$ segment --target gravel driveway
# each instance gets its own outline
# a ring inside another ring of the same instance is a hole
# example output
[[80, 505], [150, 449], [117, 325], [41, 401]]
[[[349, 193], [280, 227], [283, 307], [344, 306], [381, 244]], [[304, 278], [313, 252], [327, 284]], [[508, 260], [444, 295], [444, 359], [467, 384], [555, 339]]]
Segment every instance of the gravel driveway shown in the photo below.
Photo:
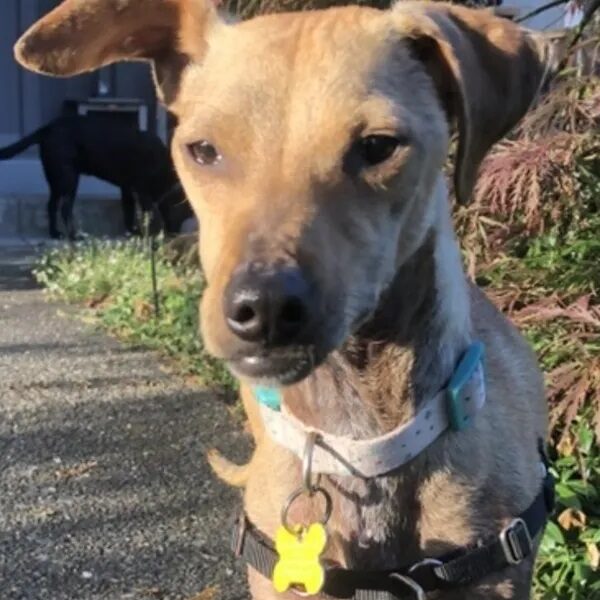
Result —
[[248, 444], [243, 434], [237, 432], [222, 401], [168, 373], [154, 353], [126, 347], [73, 317], [69, 307], [46, 303], [28, 276], [31, 251], [0, 249], [0, 600], [94, 600], [98, 599], [187, 600], [237, 599], [246, 597], [242, 570], [228, 551], [229, 524], [240, 499], [238, 493], [217, 482], [204, 462], [204, 451], [211, 446], [243, 448]]

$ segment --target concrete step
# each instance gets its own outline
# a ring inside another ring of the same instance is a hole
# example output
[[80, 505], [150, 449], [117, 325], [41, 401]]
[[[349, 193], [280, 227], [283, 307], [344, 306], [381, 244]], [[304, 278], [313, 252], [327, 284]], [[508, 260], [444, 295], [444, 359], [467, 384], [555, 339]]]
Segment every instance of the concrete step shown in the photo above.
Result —
[[[14, 195], [2, 195], [0, 199], [0, 238], [22, 237], [31, 238], [48, 238], [47, 196], [37, 195], [18, 196]], [[75, 220], [80, 230], [93, 236], [118, 236], [124, 234], [124, 227], [120, 199], [118, 198], [88, 196], [82, 195], [77, 197], [74, 209]]]

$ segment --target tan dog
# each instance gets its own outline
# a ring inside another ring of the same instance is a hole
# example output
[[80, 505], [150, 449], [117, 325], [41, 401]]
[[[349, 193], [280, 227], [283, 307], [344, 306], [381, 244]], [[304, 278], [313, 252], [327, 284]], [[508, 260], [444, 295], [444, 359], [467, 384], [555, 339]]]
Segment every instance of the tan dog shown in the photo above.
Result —
[[[16, 58], [29, 69], [66, 77], [121, 60], [152, 60], [159, 94], [180, 121], [173, 140], [173, 154], [182, 183], [202, 225], [200, 257], [209, 284], [201, 304], [202, 329], [207, 349], [227, 362], [242, 381], [242, 394], [258, 446], [249, 467], [235, 469], [216, 458], [226, 477], [244, 487], [248, 519], [271, 540], [279, 524], [282, 505], [301, 482], [300, 459], [266, 434], [250, 385], [282, 386], [285, 406], [308, 426], [354, 440], [373, 438], [413, 418], [425, 400], [444, 388], [465, 348], [475, 339], [485, 342], [487, 401], [469, 429], [446, 432], [405, 466], [382, 478], [328, 477], [321, 482], [333, 500], [328, 558], [352, 569], [391, 569], [463, 548], [497, 532], [531, 504], [541, 487], [538, 445], [547, 428], [542, 378], [530, 349], [518, 333], [465, 278], [452, 228], [442, 170], [449, 146], [449, 124], [457, 122], [459, 136], [455, 183], [457, 198], [468, 201], [482, 157], [525, 113], [541, 85], [542, 69], [530, 38], [516, 26], [489, 13], [440, 4], [402, 3], [387, 12], [355, 7], [259, 17], [236, 25], [225, 24], [207, 0], [67, 0], [28, 31], [16, 45]], [[523, 562], [427, 597], [445, 599], [528, 599], [535, 550]], [[301, 496], [289, 516], [297, 522], [319, 518], [321, 507]], [[279, 597], [265, 577], [250, 568], [252, 595], [261, 599]]]

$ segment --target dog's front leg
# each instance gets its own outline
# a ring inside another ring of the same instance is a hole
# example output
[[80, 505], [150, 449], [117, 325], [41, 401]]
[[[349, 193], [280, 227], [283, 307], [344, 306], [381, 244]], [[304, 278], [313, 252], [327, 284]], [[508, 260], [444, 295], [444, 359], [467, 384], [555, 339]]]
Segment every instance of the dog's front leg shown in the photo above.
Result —
[[137, 222], [136, 207], [136, 199], [132, 190], [124, 186], [121, 190], [121, 201], [124, 223], [126, 231], [131, 234], [139, 234], [140, 230]]
[[49, 199], [47, 206], [47, 210], [49, 227], [49, 234], [52, 239], [58, 239], [62, 236], [58, 228], [58, 212], [59, 208], [60, 198], [56, 193], [52, 192]]

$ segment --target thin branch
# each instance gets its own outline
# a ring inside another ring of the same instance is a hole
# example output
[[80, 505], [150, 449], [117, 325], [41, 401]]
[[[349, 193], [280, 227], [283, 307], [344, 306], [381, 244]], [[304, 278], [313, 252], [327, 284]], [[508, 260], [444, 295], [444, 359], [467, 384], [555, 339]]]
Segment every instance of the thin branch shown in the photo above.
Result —
[[563, 4], [565, 4], [570, 0], [554, 0], [549, 3], [537, 8], [533, 10], [521, 17], [515, 20], [516, 23], [521, 23], [550, 9]]
[[600, 7], [600, 0], [592, 0], [588, 5], [584, 13], [582, 20], [579, 25], [577, 29], [576, 33], [570, 44], [571, 49], [578, 43], [581, 38], [583, 34], [584, 30], [589, 23], [593, 17], [595, 13]]
[[559, 72], [566, 68], [570, 56], [574, 48], [580, 40], [583, 34], [585, 29], [592, 19], [595, 13], [600, 7], [600, 0], [592, 0], [586, 8], [581, 21], [576, 30], [576, 32], [569, 44], [566, 52], [558, 67], [557, 72]]

